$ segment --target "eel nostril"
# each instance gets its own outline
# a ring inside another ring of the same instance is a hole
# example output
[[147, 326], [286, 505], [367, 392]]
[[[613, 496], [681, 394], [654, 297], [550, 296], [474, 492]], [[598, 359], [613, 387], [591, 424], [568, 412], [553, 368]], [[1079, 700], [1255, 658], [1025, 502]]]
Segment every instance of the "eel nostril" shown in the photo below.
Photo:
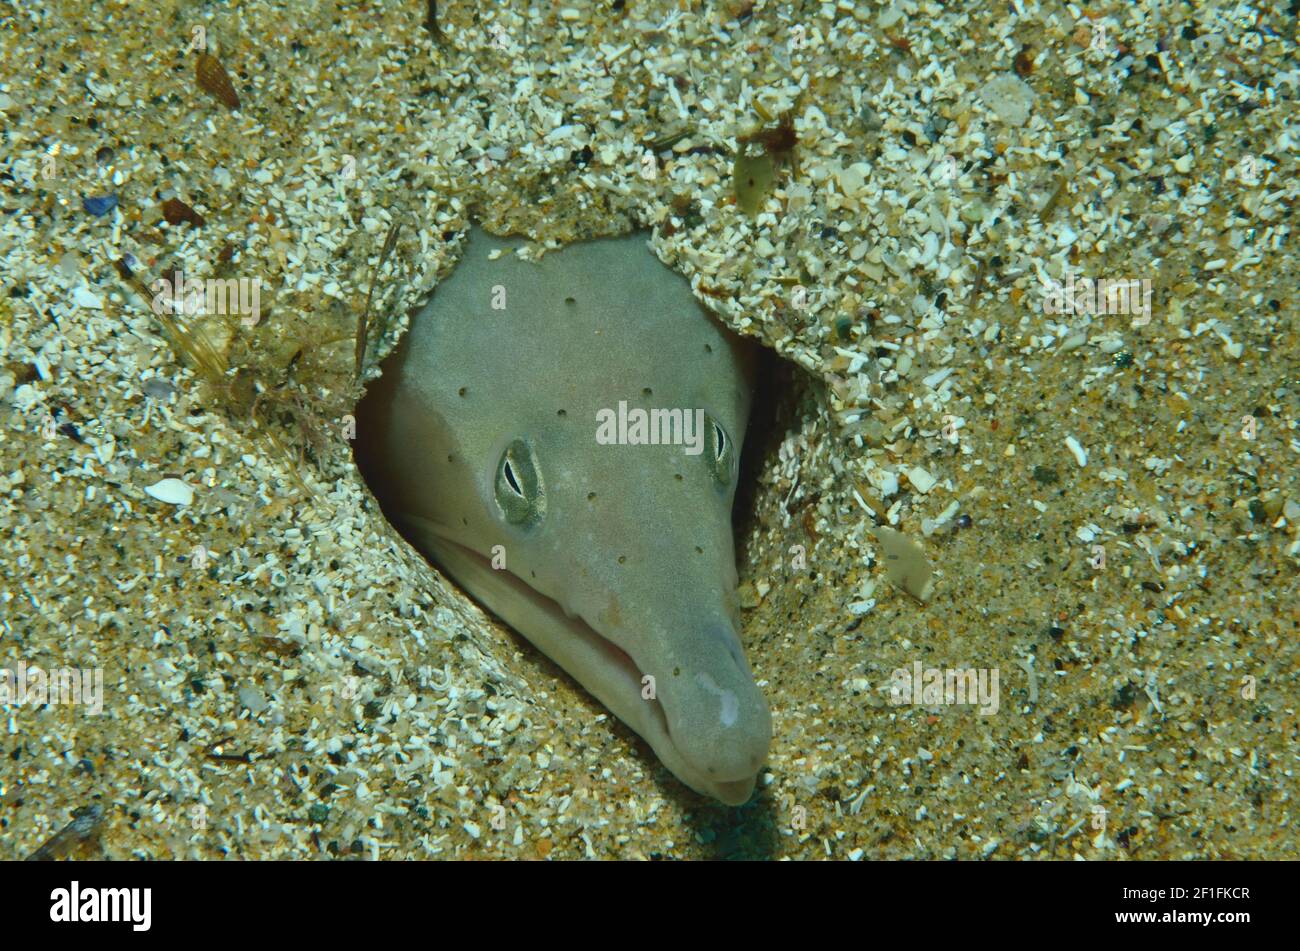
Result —
[[714, 623], [706, 626], [705, 630], [707, 635], [713, 638], [726, 652], [741, 673], [748, 674], [749, 670], [744, 656], [743, 649], [735, 629], [729, 623]]

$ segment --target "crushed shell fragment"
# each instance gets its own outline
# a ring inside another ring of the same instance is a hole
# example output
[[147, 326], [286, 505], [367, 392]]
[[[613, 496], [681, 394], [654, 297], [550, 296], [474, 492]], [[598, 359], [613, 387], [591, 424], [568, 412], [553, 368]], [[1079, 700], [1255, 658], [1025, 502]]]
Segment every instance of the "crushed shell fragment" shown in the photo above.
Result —
[[192, 504], [194, 497], [194, 488], [180, 479], [166, 478], [150, 486], [145, 487], [144, 491], [152, 497], [161, 501], [175, 505], [184, 506]]
[[240, 109], [241, 102], [222, 63], [214, 56], [205, 52], [198, 55], [196, 59], [196, 81], [200, 88], [232, 110]]

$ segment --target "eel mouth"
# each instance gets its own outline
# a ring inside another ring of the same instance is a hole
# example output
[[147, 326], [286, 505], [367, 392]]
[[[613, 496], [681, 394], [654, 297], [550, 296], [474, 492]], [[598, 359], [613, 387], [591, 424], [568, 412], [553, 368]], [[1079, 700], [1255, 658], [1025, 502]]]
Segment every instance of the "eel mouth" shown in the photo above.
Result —
[[[734, 806], [744, 804], [753, 793], [758, 770], [734, 777], [717, 777], [712, 769], [691, 762], [677, 743], [664, 708], [662, 692], [653, 702], [642, 699], [643, 671], [629, 653], [579, 615], [571, 614], [557, 601], [538, 591], [509, 569], [495, 569], [488, 558], [472, 548], [440, 532], [429, 539], [435, 565], [452, 577], [475, 601], [502, 620], [563, 669], [589, 693], [648, 742], [668, 769], [693, 790]], [[543, 643], [544, 635], [511, 617], [515, 612], [485, 591], [477, 590], [466, 575], [484, 572], [499, 586], [505, 585], [516, 600], [526, 602], [547, 627], [562, 630], [563, 636], [573, 639], [569, 645], [552, 643], [550, 649]], [[599, 683], [587, 682], [565, 659], [599, 660], [601, 676]], [[473, 566], [468, 573], [454, 570], [458, 561]]]

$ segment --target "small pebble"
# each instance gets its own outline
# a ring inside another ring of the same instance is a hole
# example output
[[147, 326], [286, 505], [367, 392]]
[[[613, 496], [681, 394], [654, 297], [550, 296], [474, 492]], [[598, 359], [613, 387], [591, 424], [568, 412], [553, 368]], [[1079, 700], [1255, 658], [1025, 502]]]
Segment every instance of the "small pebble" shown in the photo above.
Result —
[[261, 690], [254, 686], [246, 686], [239, 687], [238, 694], [239, 702], [255, 716], [260, 714], [268, 708], [269, 704]]
[[79, 307], [98, 310], [103, 308], [103, 304], [102, 299], [98, 296], [85, 285], [81, 285], [73, 290], [73, 300]]
[[175, 386], [165, 378], [155, 376], [147, 379], [142, 386], [142, 391], [146, 396], [159, 401], [170, 399], [176, 392]]
[[922, 468], [913, 466], [908, 471], [908, 479], [914, 489], [922, 494], [927, 494], [935, 485], [938, 481], [929, 472]]
[[101, 217], [107, 214], [117, 207], [118, 201], [116, 194], [108, 194], [99, 196], [83, 196], [82, 202], [84, 211], [96, 217]]

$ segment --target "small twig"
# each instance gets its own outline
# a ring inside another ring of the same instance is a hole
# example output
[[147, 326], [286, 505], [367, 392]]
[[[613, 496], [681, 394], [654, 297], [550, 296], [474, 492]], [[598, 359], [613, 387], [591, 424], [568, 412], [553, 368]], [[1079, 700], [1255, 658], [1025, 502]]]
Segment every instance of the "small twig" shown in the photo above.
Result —
[[364, 308], [359, 317], [356, 339], [355, 366], [355, 379], [360, 380], [363, 374], [369, 331], [368, 320], [372, 304], [373, 294], [378, 277], [395, 245], [401, 222], [395, 219], [388, 230], [378, 263], [372, 274]]
[[440, 42], [442, 38], [442, 32], [438, 22], [437, 0], [427, 0], [427, 14], [424, 26], [431, 34], [435, 42]]
[[1049, 221], [1055, 209], [1062, 198], [1067, 192], [1069, 180], [1069, 176], [1062, 174], [1053, 192], [1045, 202], [1039, 213], [1040, 222], [1045, 223]]
[[970, 298], [972, 303], [977, 302], [983, 288], [988, 265], [987, 258], [980, 258], [976, 272]]

